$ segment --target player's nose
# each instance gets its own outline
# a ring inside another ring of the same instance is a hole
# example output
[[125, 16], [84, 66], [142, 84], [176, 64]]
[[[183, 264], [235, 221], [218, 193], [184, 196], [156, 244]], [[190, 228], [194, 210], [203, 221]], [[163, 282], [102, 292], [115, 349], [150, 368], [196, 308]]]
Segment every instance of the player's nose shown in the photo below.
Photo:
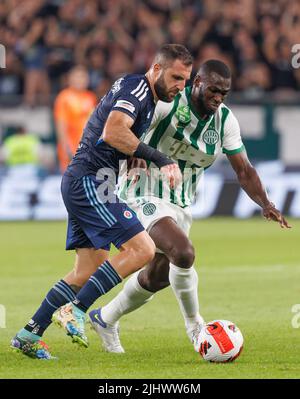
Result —
[[214, 102], [218, 105], [220, 105], [223, 101], [223, 96], [221, 94], [218, 94], [214, 95]]
[[182, 91], [184, 89], [186, 81], [184, 80], [185, 81], [181, 81], [177, 83], [176, 87], [177, 87], [179, 91]]

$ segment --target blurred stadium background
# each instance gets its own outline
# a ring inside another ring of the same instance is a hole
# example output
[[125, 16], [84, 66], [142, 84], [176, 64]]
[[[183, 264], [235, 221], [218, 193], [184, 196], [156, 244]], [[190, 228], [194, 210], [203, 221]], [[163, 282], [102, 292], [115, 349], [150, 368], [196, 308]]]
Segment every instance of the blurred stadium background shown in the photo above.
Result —
[[[68, 74], [71, 68], [79, 66], [88, 73], [88, 89], [96, 95], [98, 102], [116, 78], [128, 73], [145, 73], [158, 47], [167, 41], [185, 44], [195, 57], [194, 72], [203, 61], [212, 58], [222, 59], [233, 70], [233, 89], [226, 103], [232, 108], [240, 123], [243, 137], [250, 158], [257, 168], [273, 201], [287, 215], [300, 218], [300, 111], [300, 68], [292, 67], [292, 47], [300, 41], [300, 0], [240, 0], [236, 1], [204, 0], [113, 0], [0, 0], [0, 44], [4, 46], [6, 55], [5, 67], [0, 69], [0, 220], [59, 220], [67, 217], [60, 195], [61, 169], [57, 152], [57, 109], [58, 95], [69, 85]], [[244, 218], [250, 217], [259, 211], [240, 189], [226, 160], [221, 156], [217, 164], [208, 170], [193, 209], [194, 218], [199, 218], [214, 215], [232, 215]]]

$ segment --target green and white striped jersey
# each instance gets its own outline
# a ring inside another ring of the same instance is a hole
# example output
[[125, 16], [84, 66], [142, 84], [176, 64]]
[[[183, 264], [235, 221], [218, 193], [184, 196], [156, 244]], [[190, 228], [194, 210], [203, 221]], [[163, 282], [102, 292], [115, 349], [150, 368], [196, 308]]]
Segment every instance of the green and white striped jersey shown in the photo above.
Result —
[[234, 154], [245, 150], [241, 139], [239, 123], [229, 108], [223, 104], [218, 109], [208, 120], [202, 120], [198, 115], [191, 102], [191, 87], [187, 87], [176, 96], [173, 102], [167, 103], [160, 101], [157, 104], [150, 127], [143, 137], [142, 141], [157, 149], [178, 163], [183, 175], [182, 183], [177, 186], [174, 190], [170, 189], [166, 181], [163, 181], [160, 171], [152, 162], [150, 166], [150, 176], [142, 174], [138, 182], [134, 183], [129, 180], [121, 182], [120, 197], [127, 202], [134, 202], [138, 199], [145, 201], [152, 197], [158, 197], [182, 207], [191, 205], [195, 195], [197, 184], [204, 170], [213, 164], [221, 150], [227, 154]]

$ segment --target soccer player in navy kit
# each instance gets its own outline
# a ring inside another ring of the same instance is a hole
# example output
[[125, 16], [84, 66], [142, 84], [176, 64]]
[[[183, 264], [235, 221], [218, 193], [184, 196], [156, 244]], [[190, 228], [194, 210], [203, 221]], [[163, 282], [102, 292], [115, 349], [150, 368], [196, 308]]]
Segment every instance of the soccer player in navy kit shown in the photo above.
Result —
[[[107, 199], [106, 195], [110, 185], [116, 185], [120, 161], [125, 160], [132, 156], [154, 162], [166, 177], [171, 187], [175, 186], [182, 177], [177, 164], [158, 151], [139, 140], [149, 127], [157, 100], [171, 102], [179, 91], [183, 89], [192, 69], [192, 57], [184, 45], [170, 44], [164, 46], [159, 50], [149, 71], [144, 75], [128, 75], [116, 81], [110, 90], [97, 106], [86, 125], [79, 147], [62, 180], [62, 196], [68, 212], [67, 249], [76, 249], [76, 258], [74, 270], [53, 286], [37, 311], [27, 325], [19, 331], [12, 341], [12, 347], [34, 358], [51, 358], [48, 348], [40, 339], [46, 328], [50, 325], [53, 312], [60, 308], [55, 314], [55, 319], [77, 343], [88, 346], [84, 330], [85, 313], [96, 299], [107, 292], [129, 275], [151, 261], [155, 254], [155, 245], [131, 209], [113, 194]], [[108, 260], [108, 251], [112, 242], [121, 252]], [[87, 283], [82, 287], [89, 276]]]

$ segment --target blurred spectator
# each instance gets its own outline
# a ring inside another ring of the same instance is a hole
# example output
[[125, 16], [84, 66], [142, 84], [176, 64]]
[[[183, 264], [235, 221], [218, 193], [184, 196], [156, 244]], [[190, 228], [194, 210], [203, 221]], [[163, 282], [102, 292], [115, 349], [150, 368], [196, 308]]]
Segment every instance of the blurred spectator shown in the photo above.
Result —
[[106, 67], [105, 62], [105, 58], [101, 48], [94, 47], [89, 49], [87, 56], [88, 62], [89, 85], [89, 86], [91, 90], [96, 91], [99, 86], [104, 78], [105, 78], [105, 71]]
[[269, 91], [271, 87], [271, 75], [269, 70], [265, 64], [261, 62], [254, 62], [246, 66], [237, 82], [237, 88], [243, 91], [246, 98], [252, 100], [260, 98], [264, 93]]
[[22, 66], [20, 61], [16, 54], [10, 49], [6, 54], [6, 69], [0, 69], [0, 96], [11, 96], [18, 95], [22, 94], [23, 86], [23, 75]]
[[40, 162], [40, 157], [41, 151], [40, 142], [37, 136], [29, 133], [21, 126], [16, 129], [16, 133], [12, 135], [5, 139], [3, 143], [1, 154], [2, 161], [8, 166], [12, 167], [22, 165], [29, 165], [38, 166]]
[[26, 104], [30, 106], [40, 103], [49, 103], [50, 87], [48, 77], [46, 71], [46, 50], [44, 37], [45, 19], [48, 15], [47, 10], [42, 7], [46, 4], [45, 0], [28, 0], [22, 3], [18, 14], [18, 7], [14, 8], [10, 15], [10, 23], [14, 29], [19, 30], [22, 35], [16, 44], [16, 50], [23, 58], [25, 70], [24, 83], [24, 99]]
[[69, 86], [60, 92], [55, 100], [54, 107], [54, 114], [57, 137], [57, 152], [60, 168], [62, 172], [65, 170], [69, 162], [75, 153], [79, 143], [86, 121], [93, 110], [96, 104], [97, 99], [94, 93], [88, 90], [89, 78], [86, 68], [82, 66], [76, 66], [69, 72], [68, 79]]
[[291, 63], [291, 46], [287, 39], [281, 36], [276, 43], [276, 52], [277, 56], [272, 65], [273, 77], [273, 87], [278, 90], [282, 89], [289, 89], [293, 91], [297, 84], [293, 69]]
[[[0, 1], [0, 42], [6, 46], [8, 62], [7, 68], [0, 71], [0, 94], [23, 94], [27, 104], [32, 105], [49, 102], [50, 95], [55, 95], [62, 89], [64, 76], [69, 69], [75, 65], [83, 65], [88, 68], [90, 88], [99, 93], [109, 80], [110, 83], [122, 74], [132, 72], [139, 73], [148, 68], [154, 53], [160, 45], [166, 42], [176, 42], [183, 43], [191, 50], [196, 60], [195, 67], [206, 58], [218, 58], [227, 62], [234, 70], [233, 90], [249, 93], [248, 89], [253, 86], [253, 78], [259, 94], [271, 90], [280, 96], [282, 92], [297, 93], [300, 87], [299, 72], [291, 68], [291, 45], [299, 43], [300, 31], [300, 0], [203, 0], [146, 0], [142, 2], [137, 0], [21, 0]], [[248, 86], [245, 78], [253, 65], [256, 71], [252, 76]], [[263, 69], [267, 77], [258, 91], [261, 80], [260, 76]]]
[[111, 82], [109, 78], [106, 78], [102, 79], [95, 90], [97, 97], [98, 98], [100, 99], [110, 90], [111, 86]]

